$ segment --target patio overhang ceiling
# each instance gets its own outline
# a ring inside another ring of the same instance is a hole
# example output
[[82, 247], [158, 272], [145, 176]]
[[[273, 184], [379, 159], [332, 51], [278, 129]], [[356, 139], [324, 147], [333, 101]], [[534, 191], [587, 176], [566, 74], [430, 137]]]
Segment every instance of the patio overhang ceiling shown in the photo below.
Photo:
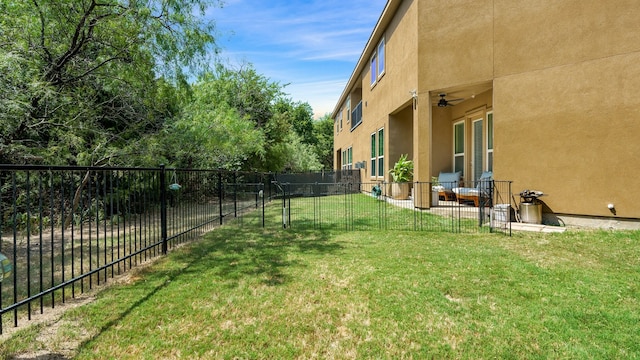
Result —
[[[445, 103], [442, 102], [443, 97], [448, 102], [447, 106], [453, 106], [461, 103], [487, 91], [492, 89], [492, 81], [483, 82], [483, 83], [445, 88], [433, 90], [430, 91], [430, 97], [432, 106], [441, 106]], [[444, 97], [441, 95], [444, 94]]]

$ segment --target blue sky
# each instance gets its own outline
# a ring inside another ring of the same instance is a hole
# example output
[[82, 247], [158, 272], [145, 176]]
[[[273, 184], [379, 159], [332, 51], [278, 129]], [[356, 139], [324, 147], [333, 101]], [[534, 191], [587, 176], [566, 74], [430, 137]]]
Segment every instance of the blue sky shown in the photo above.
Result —
[[243, 63], [251, 63], [259, 74], [283, 85], [288, 84], [284, 89], [294, 101], [308, 102], [312, 107], [317, 118], [332, 111], [387, 1], [385, 0], [227, 0], [223, 8], [215, 8], [209, 13], [215, 21], [218, 29], [218, 44], [222, 49], [221, 57], [228, 65], [237, 66]]

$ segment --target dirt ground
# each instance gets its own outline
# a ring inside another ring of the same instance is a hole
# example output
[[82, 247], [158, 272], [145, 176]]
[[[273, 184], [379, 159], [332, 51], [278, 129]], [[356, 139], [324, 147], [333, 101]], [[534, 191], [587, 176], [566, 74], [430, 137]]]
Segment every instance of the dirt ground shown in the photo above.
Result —
[[[18, 327], [4, 325], [3, 333], [0, 337], [0, 343], [8, 340], [20, 330], [31, 327], [40, 327], [41, 331], [36, 339], [36, 343], [32, 344], [30, 351], [9, 356], [6, 360], [48, 360], [71, 359], [75, 356], [79, 346], [84, 342], [96, 335], [89, 332], [79, 332], [78, 336], [71, 338], [62, 334], [63, 329], [75, 328], [80, 329], [79, 324], [75, 324], [70, 320], [64, 318], [64, 314], [70, 310], [90, 303], [95, 300], [98, 293], [112, 286], [131, 282], [138, 270], [150, 265], [159, 258], [154, 258], [144, 264], [140, 265], [133, 270], [112, 279], [108, 282], [90, 291], [78, 295], [74, 298], [68, 299], [63, 304], [57, 304], [55, 308], [46, 308], [43, 314], [32, 314], [31, 320], [27, 319], [26, 314], [18, 320]], [[3, 354], [0, 354], [0, 358], [4, 359]]]

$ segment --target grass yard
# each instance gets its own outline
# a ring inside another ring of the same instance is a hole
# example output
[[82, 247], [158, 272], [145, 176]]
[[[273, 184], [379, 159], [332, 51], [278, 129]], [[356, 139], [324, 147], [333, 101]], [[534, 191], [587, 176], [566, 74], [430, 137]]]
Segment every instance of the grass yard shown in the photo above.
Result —
[[348, 359], [446, 358], [467, 359], [508, 358], [517, 359], [576, 358], [640, 358], [640, 232], [571, 231], [561, 234], [515, 233], [513, 237], [488, 233], [458, 234], [382, 230], [376, 231], [352, 231], [262, 228], [230, 225], [212, 231], [200, 240], [169, 254], [149, 267], [133, 271], [128, 281], [100, 292], [94, 302], [67, 311], [55, 326], [35, 325], [21, 330], [0, 344], [0, 357], [5, 358], [18, 354], [54, 354], [81, 359], [200, 358], [325, 358]]

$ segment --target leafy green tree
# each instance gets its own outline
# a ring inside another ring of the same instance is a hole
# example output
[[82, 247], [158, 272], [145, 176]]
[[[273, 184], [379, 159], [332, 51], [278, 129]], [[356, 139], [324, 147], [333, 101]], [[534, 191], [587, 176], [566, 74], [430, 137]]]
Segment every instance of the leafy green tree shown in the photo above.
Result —
[[294, 102], [289, 99], [281, 98], [275, 105], [276, 111], [283, 114], [288, 118], [293, 130], [298, 134], [304, 143], [309, 144], [314, 144], [315, 140], [313, 130], [313, 111], [310, 105], [305, 102]]
[[208, 74], [202, 78], [203, 82], [211, 83], [211, 88], [209, 100], [214, 104], [225, 104], [236, 110], [240, 118], [250, 121], [263, 135], [262, 151], [255, 151], [247, 157], [241, 166], [242, 170], [261, 171], [280, 171], [286, 162], [289, 155], [283, 150], [288, 139], [288, 135], [293, 129], [288, 115], [278, 111], [276, 104], [280, 103], [284, 95], [281, 85], [257, 73], [251, 64], [246, 64], [238, 69], [229, 68], [222, 65], [217, 66], [215, 72]]
[[315, 140], [314, 147], [315, 153], [323, 169], [333, 169], [333, 139], [334, 123], [330, 116], [331, 115], [326, 115], [313, 123], [313, 131]]
[[212, 102], [211, 99], [217, 95], [218, 81], [203, 80], [193, 86], [189, 103], [185, 106], [181, 116], [169, 129], [168, 148], [173, 150], [167, 157], [172, 159], [173, 164], [182, 167], [217, 168], [224, 168], [230, 170], [239, 170], [250, 156], [260, 156], [264, 151], [265, 134], [246, 116], [242, 117], [236, 109], [224, 102]]
[[322, 169], [322, 165], [318, 160], [312, 145], [305, 143], [301, 137], [296, 132], [291, 132], [288, 137], [290, 140], [286, 144], [286, 151], [288, 155], [282, 170], [294, 172], [299, 172], [316, 171]]
[[208, 63], [211, 49], [215, 51], [214, 24], [204, 21], [203, 16], [208, 7], [217, 5], [218, 1], [198, 0], [32, 0], [1, 2], [0, 10], [4, 15], [0, 20], [0, 80], [0, 131], [0, 162], [19, 163], [45, 162], [95, 165], [127, 162], [127, 145], [162, 129], [165, 119], [175, 115], [176, 109], [156, 101], [166, 95], [167, 85], [157, 80], [160, 74], [175, 84], [186, 77], [184, 72], [202, 68]]

